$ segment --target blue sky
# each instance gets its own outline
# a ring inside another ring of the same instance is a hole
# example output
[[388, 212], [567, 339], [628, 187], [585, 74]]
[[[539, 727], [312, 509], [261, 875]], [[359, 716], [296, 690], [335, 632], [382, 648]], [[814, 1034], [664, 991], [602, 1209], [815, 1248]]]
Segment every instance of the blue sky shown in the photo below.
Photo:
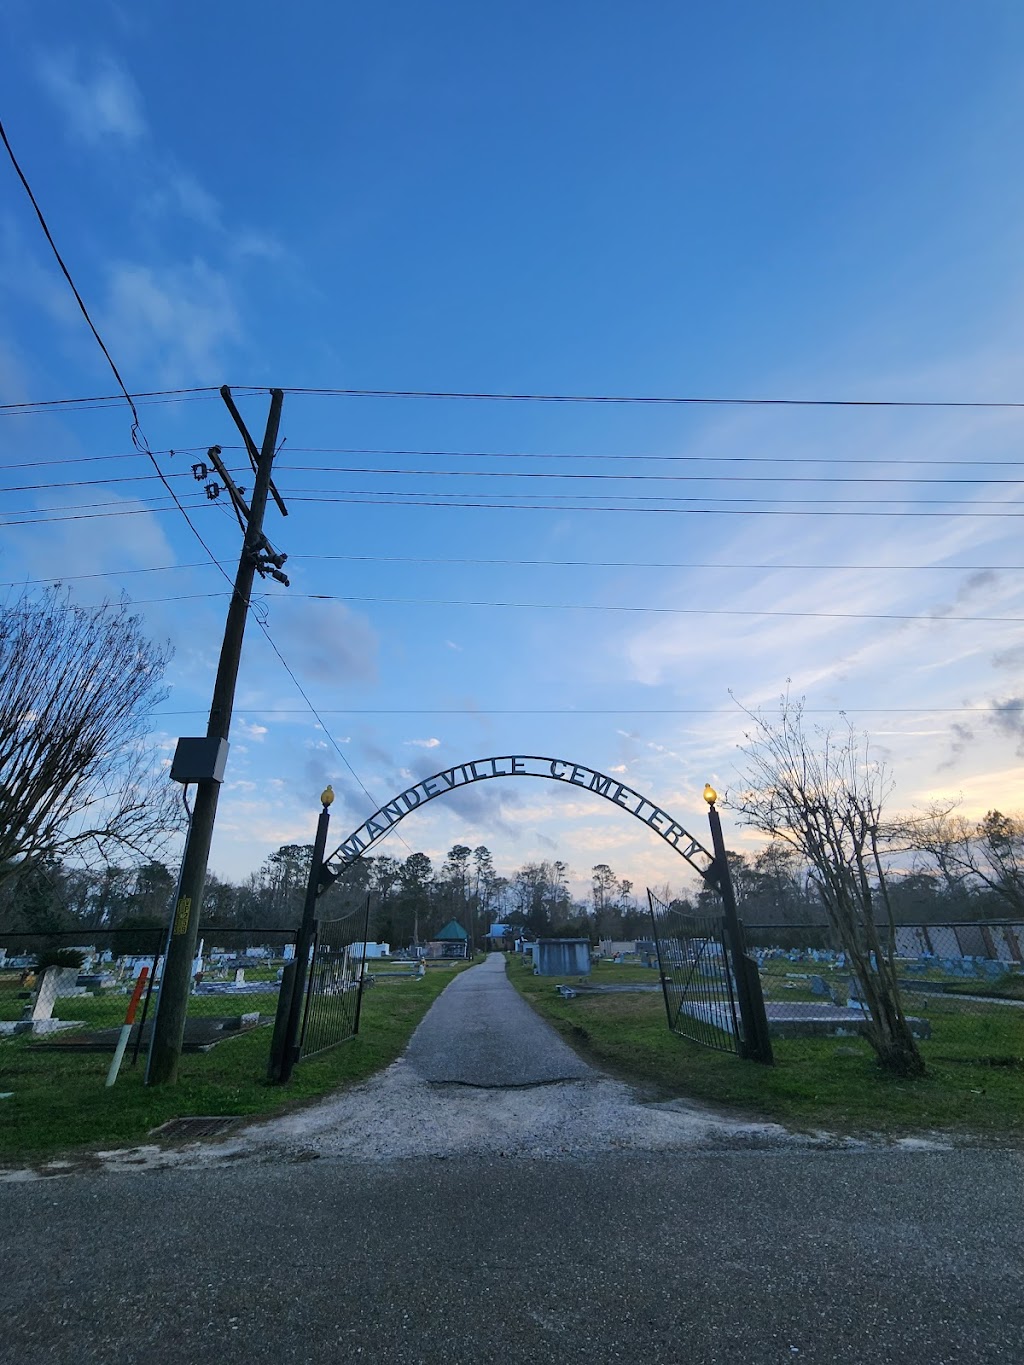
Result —
[[[1016, 3], [438, 6], [80, 4], [11, 1], [0, 20], [0, 86], [6, 130], [101, 332], [133, 392], [213, 385], [405, 390], [996, 401], [1021, 398], [1023, 12]], [[771, 706], [789, 680], [824, 725], [845, 708], [893, 766], [898, 806], [962, 792], [968, 813], [1020, 806], [1024, 642], [1018, 518], [1020, 416], [1008, 410], [602, 405], [287, 395], [277, 476], [291, 515], [268, 520], [270, 538], [290, 556], [291, 589], [267, 588], [260, 612], [327, 726], [320, 729], [257, 631], [249, 629], [212, 867], [240, 877], [282, 842], [311, 839], [320, 787], [335, 780], [338, 840], [370, 812], [339, 751], [378, 800], [449, 764], [496, 753], [553, 753], [617, 774], [693, 828], [703, 822], [702, 783], [735, 784], [746, 706]], [[177, 650], [153, 736], [166, 759], [177, 735], [204, 730], [226, 587], [132, 446], [124, 407], [0, 416], [5, 516], [0, 564], [4, 583], [65, 577], [83, 601], [128, 592], [152, 632]], [[640, 885], [684, 882], [682, 863], [633, 821], [552, 784], [486, 783], [407, 820], [386, 852], [487, 842], [506, 871], [528, 858], [564, 856], [580, 884], [598, 860]], [[113, 386], [9, 166], [0, 168], [0, 404], [111, 392]], [[219, 398], [140, 405], [146, 437], [219, 559], [234, 563], [239, 533], [225, 507], [206, 504], [187, 469], [209, 444], [238, 444]], [[251, 427], [262, 430], [266, 396], [240, 398]]]

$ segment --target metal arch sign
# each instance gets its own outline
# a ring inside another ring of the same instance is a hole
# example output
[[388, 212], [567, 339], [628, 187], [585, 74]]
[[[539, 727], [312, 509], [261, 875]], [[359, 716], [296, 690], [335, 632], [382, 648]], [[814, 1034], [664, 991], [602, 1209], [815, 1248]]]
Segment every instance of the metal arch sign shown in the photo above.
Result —
[[705, 881], [716, 882], [714, 855], [655, 803], [626, 785], [592, 768], [565, 759], [528, 755], [507, 755], [476, 760], [443, 770], [418, 782], [381, 807], [341, 843], [325, 861], [323, 887], [333, 881], [409, 814], [433, 799], [476, 782], [506, 777], [532, 777], [556, 781], [581, 788], [602, 797], [647, 825], [692, 866]]

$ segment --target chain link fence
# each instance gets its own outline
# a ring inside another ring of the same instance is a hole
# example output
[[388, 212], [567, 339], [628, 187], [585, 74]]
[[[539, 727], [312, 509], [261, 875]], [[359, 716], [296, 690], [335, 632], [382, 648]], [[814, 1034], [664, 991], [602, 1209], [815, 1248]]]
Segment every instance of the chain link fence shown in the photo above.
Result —
[[[113, 1052], [132, 993], [141, 975], [145, 975], [144, 991], [125, 1057], [128, 1064], [144, 1063], [157, 1011], [166, 934], [162, 929], [84, 930], [51, 934], [0, 934], [0, 1044], [8, 1037], [27, 1036], [29, 1046], [69, 1052]], [[284, 966], [294, 957], [296, 934], [295, 929], [204, 929], [193, 967], [183, 1050], [203, 1052], [234, 1036], [274, 1021]]]
[[[927, 1051], [952, 1057], [1018, 1058], [1024, 1057], [1024, 924], [1000, 921], [962, 923], [896, 925], [892, 946], [903, 1003], [915, 1036], [928, 1045]], [[746, 925], [747, 948], [758, 964], [770, 1030], [775, 1037], [840, 1036], [861, 1034], [869, 1014], [845, 955], [826, 925], [758, 925]], [[880, 932], [884, 944], [890, 939], [888, 927]]]

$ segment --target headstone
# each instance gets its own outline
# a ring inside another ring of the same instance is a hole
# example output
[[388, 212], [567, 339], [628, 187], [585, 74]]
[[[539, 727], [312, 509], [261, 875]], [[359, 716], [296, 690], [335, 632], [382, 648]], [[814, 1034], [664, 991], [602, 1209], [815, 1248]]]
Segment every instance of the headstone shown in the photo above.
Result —
[[50, 967], [45, 969], [39, 981], [35, 997], [24, 1016], [34, 1022], [51, 1020], [53, 1008], [58, 992], [58, 985], [63, 969], [59, 967]]
[[234, 985], [237, 987], [245, 984], [245, 968], [237, 968], [234, 973]]
[[849, 985], [847, 1003], [849, 1008], [865, 1011], [868, 1009], [864, 999], [860, 984], [856, 977], [851, 977]]
[[58, 974], [55, 992], [55, 998], [63, 998], [83, 995], [87, 993], [84, 987], [79, 987], [78, 980], [80, 968], [76, 967], [55, 968]]

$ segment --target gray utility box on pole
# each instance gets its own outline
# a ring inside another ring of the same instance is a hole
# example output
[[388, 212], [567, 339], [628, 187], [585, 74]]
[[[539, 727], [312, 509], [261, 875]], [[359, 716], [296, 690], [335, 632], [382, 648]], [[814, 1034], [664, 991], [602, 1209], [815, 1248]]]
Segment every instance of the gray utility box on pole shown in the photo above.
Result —
[[229, 747], [228, 741], [222, 738], [202, 736], [178, 738], [170, 775], [172, 780], [184, 784], [192, 784], [204, 781], [222, 782], [225, 770]]

